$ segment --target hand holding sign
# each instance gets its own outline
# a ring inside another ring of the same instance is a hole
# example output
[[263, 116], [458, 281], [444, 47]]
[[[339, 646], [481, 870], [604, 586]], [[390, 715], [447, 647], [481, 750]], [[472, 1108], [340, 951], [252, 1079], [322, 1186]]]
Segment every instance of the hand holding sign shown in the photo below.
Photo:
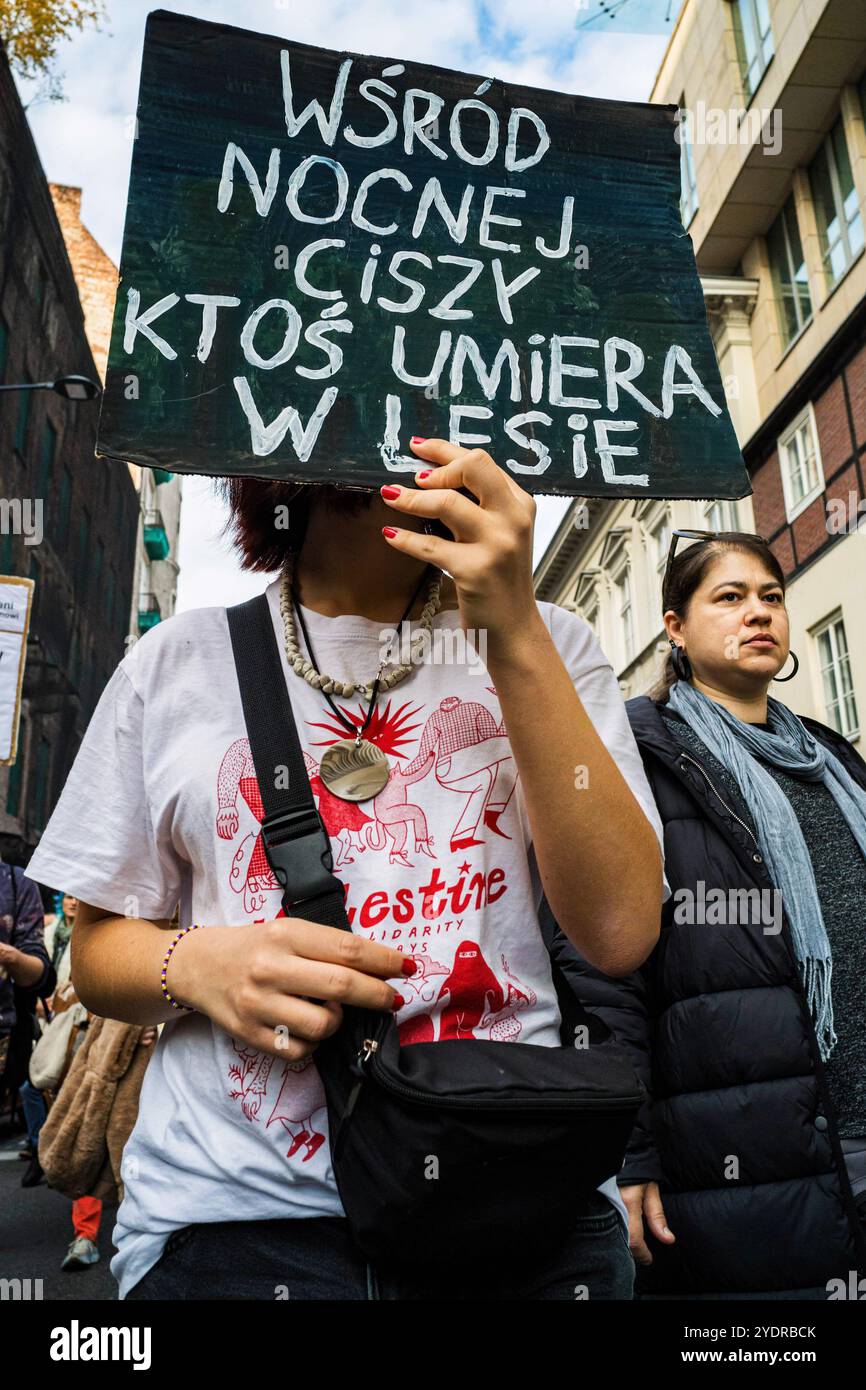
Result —
[[[411, 439], [411, 448], [433, 468], [415, 475], [422, 491], [388, 485], [381, 490], [385, 502], [396, 510], [426, 518], [438, 518], [453, 533], [453, 541], [400, 529], [385, 538], [394, 548], [447, 571], [455, 579], [463, 631], [485, 631], [488, 641], [496, 643], [508, 633], [525, 632], [538, 615], [532, 584], [532, 538], [537, 503], [482, 450], [464, 450], [441, 439]], [[460, 488], [469, 490], [478, 501], [461, 494]]]

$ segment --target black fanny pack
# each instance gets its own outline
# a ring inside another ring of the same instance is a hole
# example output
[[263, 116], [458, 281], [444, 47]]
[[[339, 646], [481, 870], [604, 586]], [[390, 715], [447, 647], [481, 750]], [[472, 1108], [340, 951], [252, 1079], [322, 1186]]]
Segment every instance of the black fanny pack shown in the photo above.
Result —
[[[439, 1265], [459, 1259], [543, 1251], [562, 1241], [585, 1196], [621, 1168], [628, 1138], [644, 1093], [629, 1059], [602, 1021], [582, 1008], [557, 965], [550, 961], [561, 1014], [561, 1047], [462, 1038], [400, 1045], [395, 1015], [346, 1007], [341, 1029], [318, 1047], [314, 1055], [327, 1100], [333, 1171], [352, 1234], [369, 1259], [397, 1263]], [[330, 841], [313, 798], [300, 746], [268, 603], [264, 595], [227, 611], [248, 736], [265, 813], [260, 829], [268, 861], [283, 890], [284, 910], [291, 916], [349, 930], [343, 886], [333, 873]]]

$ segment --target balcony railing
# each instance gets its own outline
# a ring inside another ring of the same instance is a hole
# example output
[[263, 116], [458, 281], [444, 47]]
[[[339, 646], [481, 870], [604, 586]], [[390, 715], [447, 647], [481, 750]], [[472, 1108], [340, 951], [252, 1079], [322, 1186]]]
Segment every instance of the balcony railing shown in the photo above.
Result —
[[161, 621], [161, 609], [156, 595], [150, 593], [142, 594], [139, 600], [138, 617], [138, 629], [142, 634], [157, 624]]
[[148, 509], [144, 515], [143, 534], [144, 544], [148, 557], [152, 560], [163, 560], [168, 556], [170, 547], [163, 520], [160, 511], [156, 509]]

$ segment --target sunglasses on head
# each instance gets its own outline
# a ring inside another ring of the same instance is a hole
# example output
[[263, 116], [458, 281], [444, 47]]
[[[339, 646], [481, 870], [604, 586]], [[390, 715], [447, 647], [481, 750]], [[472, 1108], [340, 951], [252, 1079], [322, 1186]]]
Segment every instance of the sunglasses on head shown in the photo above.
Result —
[[667, 559], [662, 582], [662, 590], [663, 602], [668, 589], [668, 582], [679, 541], [684, 539], [697, 541], [716, 540], [738, 540], [747, 539], [760, 541], [764, 545], [769, 544], [764, 537], [756, 533], [748, 533], [737, 531], [716, 531], [679, 529], [672, 532]]

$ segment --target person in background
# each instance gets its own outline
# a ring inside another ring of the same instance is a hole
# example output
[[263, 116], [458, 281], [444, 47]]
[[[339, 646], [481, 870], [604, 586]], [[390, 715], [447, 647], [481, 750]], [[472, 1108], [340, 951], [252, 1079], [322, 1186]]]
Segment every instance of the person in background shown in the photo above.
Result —
[[69, 979], [71, 971], [69, 945], [78, 904], [74, 896], [68, 893], [56, 894], [58, 912], [46, 918], [45, 946], [57, 973], [57, 985], [59, 986]]
[[[29, 1056], [33, 1044], [35, 1024], [35, 999], [53, 990], [55, 973], [44, 944], [44, 911], [38, 887], [22, 870], [0, 861], [0, 1097], [15, 1093], [26, 1074]], [[41, 1181], [41, 1171], [34, 1151], [22, 1183], [27, 1187]]]
[[[61, 1271], [73, 1271], [88, 1267], [98, 1262], [101, 1256], [96, 1242], [101, 1222], [103, 1202], [100, 1197], [84, 1196], [72, 1200], [72, 1220], [74, 1237], [61, 1264]], [[158, 1027], [147, 1027], [142, 1032], [139, 1040], [140, 1046], [151, 1047], [158, 1035]]]
[[[67, 987], [71, 997], [64, 1001], [64, 1007], [76, 1000], [69, 982], [71, 970], [70, 940], [78, 902], [73, 895], [57, 893], [55, 897], [58, 911], [45, 917], [44, 943], [56, 976], [55, 993], [44, 1001], [49, 1013], [54, 1010], [57, 993]], [[27, 1123], [28, 1141], [18, 1157], [29, 1160], [29, 1167], [22, 1180], [22, 1186], [36, 1186], [42, 1181], [42, 1171], [38, 1158], [38, 1136], [47, 1113], [44, 1095], [25, 1078], [18, 1090]], [[46, 1018], [41, 998], [37, 1003], [37, 1015]]]
[[799, 718], [768, 692], [791, 660], [784, 574], [769, 545], [757, 535], [686, 533], [698, 542], [677, 554], [675, 532], [663, 589], [664, 620], [672, 649], [663, 680], [653, 694], [628, 701], [628, 713], [665, 829], [666, 872], [674, 894], [663, 910], [660, 942], [647, 965], [643, 1045], [651, 1066], [651, 1124], [632, 1146], [619, 1180], [630, 1215], [641, 1293], [666, 1295], [827, 1299], [831, 1280], [866, 1268], [866, 931], [866, 763], [841, 734], [811, 718]]

